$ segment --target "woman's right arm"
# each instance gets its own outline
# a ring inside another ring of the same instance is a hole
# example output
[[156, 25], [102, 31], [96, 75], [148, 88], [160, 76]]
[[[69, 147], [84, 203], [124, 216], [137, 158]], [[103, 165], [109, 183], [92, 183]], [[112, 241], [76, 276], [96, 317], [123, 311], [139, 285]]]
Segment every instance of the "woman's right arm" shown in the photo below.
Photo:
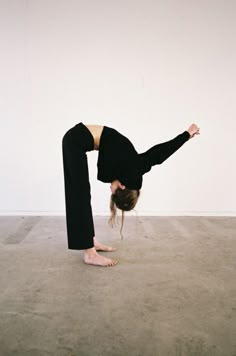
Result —
[[139, 154], [140, 163], [143, 174], [149, 171], [152, 166], [162, 163], [181, 147], [182, 145], [196, 134], [199, 134], [199, 129], [196, 124], [192, 124], [188, 129], [171, 140], [163, 143], [158, 144], [152, 147], [144, 153]]

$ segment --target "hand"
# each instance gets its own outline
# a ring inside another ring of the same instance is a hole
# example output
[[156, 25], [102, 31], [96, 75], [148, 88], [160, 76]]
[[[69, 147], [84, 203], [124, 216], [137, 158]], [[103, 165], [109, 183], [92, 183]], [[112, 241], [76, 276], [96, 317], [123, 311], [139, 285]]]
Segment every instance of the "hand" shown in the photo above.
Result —
[[110, 189], [113, 195], [115, 193], [117, 188], [119, 188], [123, 190], [126, 188], [124, 185], [122, 185], [120, 181], [116, 179], [116, 180], [113, 181], [110, 186]]
[[195, 124], [193, 124], [188, 128], [187, 132], [188, 131], [190, 135], [190, 138], [192, 138], [196, 135], [198, 135], [201, 133], [199, 132], [200, 128]]

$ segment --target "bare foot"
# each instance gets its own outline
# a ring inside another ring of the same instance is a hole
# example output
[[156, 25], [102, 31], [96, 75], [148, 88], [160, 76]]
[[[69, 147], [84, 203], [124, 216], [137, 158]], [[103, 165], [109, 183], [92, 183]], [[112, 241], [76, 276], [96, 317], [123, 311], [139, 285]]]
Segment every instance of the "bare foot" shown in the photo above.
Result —
[[94, 246], [97, 252], [98, 251], [103, 251], [107, 252], [114, 251], [117, 249], [103, 244], [97, 241], [95, 237], [94, 238]]
[[101, 266], [113, 266], [117, 264], [119, 262], [102, 256], [97, 253], [95, 247], [93, 247], [93, 248], [85, 250], [84, 253], [84, 263], [89, 264]]

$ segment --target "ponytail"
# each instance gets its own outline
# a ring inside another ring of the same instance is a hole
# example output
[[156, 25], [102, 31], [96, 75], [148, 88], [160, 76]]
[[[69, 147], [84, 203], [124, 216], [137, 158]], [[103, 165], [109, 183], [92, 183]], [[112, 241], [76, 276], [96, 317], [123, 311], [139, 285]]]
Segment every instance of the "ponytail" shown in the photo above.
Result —
[[117, 188], [116, 192], [111, 195], [110, 202], [110, 207], [111, 215], [108, 222], [110, 226], [110, 227], [114, 227], [117, 223], [118, 222], [117, 209], [118, 207], [120, 209], [122, 214], [121, 219], [121, 225], [120, 232], [121, 238], [123, 241], [123, 236], [122, 232], [124, 223], [125, 211], [129, 211], [133, 209], [137, 203], [140, 192], [139, 190], [131, 190], [125, 189], [123, 190], [119, 188]]

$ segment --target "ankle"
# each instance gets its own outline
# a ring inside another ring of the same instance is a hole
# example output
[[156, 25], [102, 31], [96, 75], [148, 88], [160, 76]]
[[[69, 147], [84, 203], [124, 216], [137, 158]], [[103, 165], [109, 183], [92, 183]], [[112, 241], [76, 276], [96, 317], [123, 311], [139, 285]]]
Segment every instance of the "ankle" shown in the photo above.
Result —
[[84, 251], [84, 255], [91, 256], [93, 256], [97, 254], [95, 247], [91, 247], [93, 248], [85, 249]]
[[98, 244], [98, 242], [96, 238], [94, 236], [93, 240], [94, 242], [94, 246]]

